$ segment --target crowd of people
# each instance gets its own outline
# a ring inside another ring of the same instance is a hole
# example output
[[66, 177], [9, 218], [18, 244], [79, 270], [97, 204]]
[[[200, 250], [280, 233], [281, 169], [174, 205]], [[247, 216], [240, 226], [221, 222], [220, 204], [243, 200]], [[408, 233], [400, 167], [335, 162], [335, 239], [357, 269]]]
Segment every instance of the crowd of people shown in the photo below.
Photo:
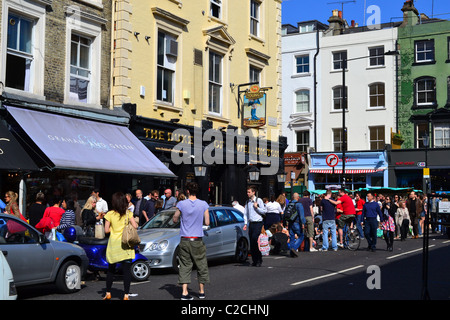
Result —
[[[428, 210], [428, 203], [431, 203], [431, 232], [437, 232], [438, 226], [435, 222], [437, 218], [437, 205], [439, 198], [435, 195], [429, 202], [426, 196], [412, 191], [407, 195], [386, 195], [369, 192], [363, 195], [358, 192], [350, 194], [344, 189], [334, 192], [329, 191], [312, 199], [310, 192], [306, 190], [301, 196], [297, 193], [293, 194], [291, 199], [287, 199], [285, 193], [280, 194], [277, 198], [273, 196], [269, 198], [256, 198], [256, 187], [250, 186], [247, 191], [248, 199], [243, 206], [234, 200], [233, 206], [244, 214], [245, 225], [249, 228], [250, 248], [252, 256], [252, 265], [259, 267], [262, 263], [262, 256], [270, 254], [288, 254], [292, 257], [298, 257], [298, 251], [307, 251], [311, 252], [332, 250], [336, 251], [340, 248], [344, 248], [343, 241], [343, 230], [346, 225], [357, 230], [359, 236], [362, 240], [366, 239], [368, 245], [367, 250], [372, 251], [377, 251], [377, 238], [382, 238], [386, 243], [386, 251], [393, 251], [394, 240], [404, 241], [408, 238], [415, 239], [421, 237], [424, 229], [425, 214]], [[295, 208], [296, 217], [290, 220], [285, 217], [291, 214], [291, 208]], [[322, 246], [318, 244], [318, 239], [322, 239]]]

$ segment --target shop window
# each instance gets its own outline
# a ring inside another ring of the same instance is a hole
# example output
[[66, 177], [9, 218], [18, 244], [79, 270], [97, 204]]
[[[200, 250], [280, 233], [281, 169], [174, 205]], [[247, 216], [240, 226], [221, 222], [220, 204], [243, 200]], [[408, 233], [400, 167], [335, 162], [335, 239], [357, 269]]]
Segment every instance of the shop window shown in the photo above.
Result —
[[371, 186], [374, 187], [383, 187], [383, 176], [372, 176], [371, 179]]
[[375, 127], [369, 127], [370, 143], [370, 150], [380, 150], [384, 149], [385, 145], [385, 127], [383, 126], [377, 126]]

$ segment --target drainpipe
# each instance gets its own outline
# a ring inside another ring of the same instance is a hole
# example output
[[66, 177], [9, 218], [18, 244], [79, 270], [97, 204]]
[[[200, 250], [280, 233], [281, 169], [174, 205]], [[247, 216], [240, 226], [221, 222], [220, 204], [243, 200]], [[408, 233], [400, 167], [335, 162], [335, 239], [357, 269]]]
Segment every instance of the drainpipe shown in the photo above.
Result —
[[[400, 96], [399, 89], [399, 66], [398, 59], [401, 58], [401, 54], [400, 56], [395, 56], [396, 80], [396, 131], [398, 134], [399, 126], [399, 94]], [[396, 50], [398, 50], [398, 40], [396, 40]]]
[[319, 33], [318, 22], [316, 22], [316, 45], [317, 47], [316, 52], [314, 56], [314, 150], [317, 151], [317, 58], [319, 54], [320, 50], [319, 39]]

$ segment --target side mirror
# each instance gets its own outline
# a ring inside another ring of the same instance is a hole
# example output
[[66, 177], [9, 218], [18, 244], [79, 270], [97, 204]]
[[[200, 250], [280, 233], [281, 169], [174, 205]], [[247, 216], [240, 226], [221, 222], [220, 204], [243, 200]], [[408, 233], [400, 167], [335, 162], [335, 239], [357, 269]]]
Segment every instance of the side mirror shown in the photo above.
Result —
[[49, 243], [49, 241], [45, 236], [44, 234], [39, 234], [39, 242], [40, 244]]
[[210, 226], [204, 225], [202, 227], [203, 231], [209, 231], [211, 229]]

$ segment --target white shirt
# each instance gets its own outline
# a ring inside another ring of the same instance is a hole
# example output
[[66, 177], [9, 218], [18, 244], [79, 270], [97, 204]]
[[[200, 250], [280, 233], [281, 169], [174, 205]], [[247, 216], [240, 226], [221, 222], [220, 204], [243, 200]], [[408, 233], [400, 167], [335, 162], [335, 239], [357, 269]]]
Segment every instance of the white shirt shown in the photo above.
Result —
[[99, 212], [107, 213], [108, 211], [108, 206], [106, 201], [102, 198], [101, 198], [97, 200], [96, 207], [96, 211]]
[[275, 202], [268, 202], [266, 205], [267, 213], [282, 213], [283, 211], [280, 204], [278, 202], [274, 201]]
[[234, 206], [232, 207], [242, 212], [243, 213], [245, 213], [245, 209], [242, 205], [238, 204], [237, 204]]
[[[262, 222], [264, 217], [266, 213], [266, 209], [262, 199], [258, 198], [254, 197], [256, 198], [250, 199], [246, 202], [244, 214], [244, 223], [247, 225], [249, 221], [250, 222]], [[258, 204], [258, 208], [254, 209], [254, 204], [255, 200]]]

